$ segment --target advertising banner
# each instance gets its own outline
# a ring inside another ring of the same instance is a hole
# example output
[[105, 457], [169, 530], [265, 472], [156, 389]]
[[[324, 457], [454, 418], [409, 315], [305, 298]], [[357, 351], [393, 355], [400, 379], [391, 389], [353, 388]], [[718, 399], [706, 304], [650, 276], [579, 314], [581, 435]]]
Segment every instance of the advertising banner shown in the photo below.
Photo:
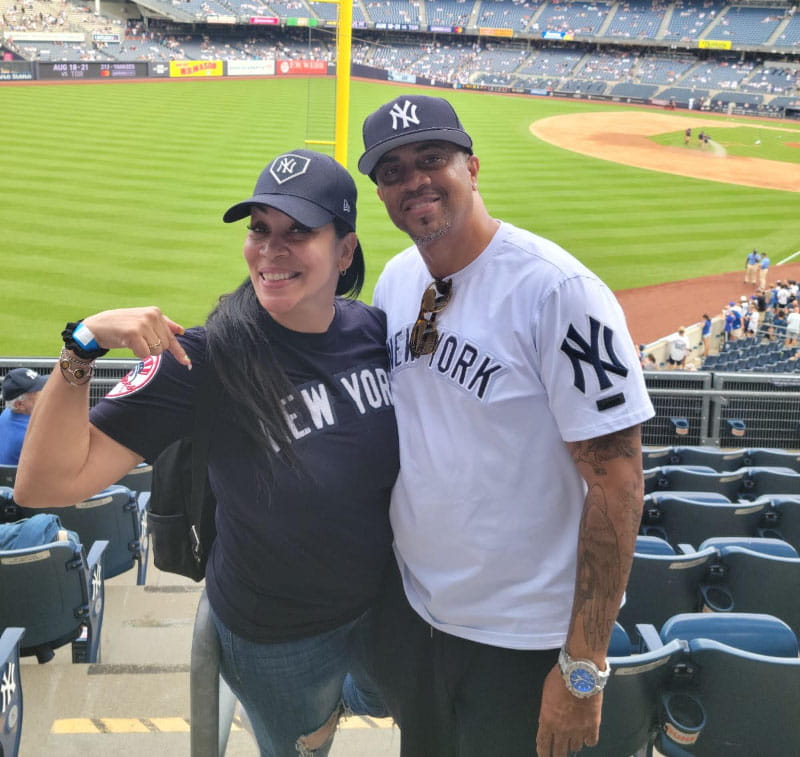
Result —
[[698, 48], [703, 49], [711, 49], [730, 50], [732, 46], [731, 40], [716, 40], [706, 39], [698, 41]]
[[255, 25], [273, 25], [277, 26], [280, 22], [278, 17], [255, 16], [250, 18], [249, 23]]
[[169, 62], [169, 76], [175, 78], [221, 77], [223, 74], [223, 63], [221, 60], [205, 61], [177, 61], [173, 60]]
[[227, 76], [274, 76], [276, 67], [274, 58], [269, 60], [231, 60], [227, 61]]
[[298, 75], [327, 75], [328, 65], [326, 61], [299, 59], [301, 60], [278, 60], [276, 68], [277, 73], [283, 76]]

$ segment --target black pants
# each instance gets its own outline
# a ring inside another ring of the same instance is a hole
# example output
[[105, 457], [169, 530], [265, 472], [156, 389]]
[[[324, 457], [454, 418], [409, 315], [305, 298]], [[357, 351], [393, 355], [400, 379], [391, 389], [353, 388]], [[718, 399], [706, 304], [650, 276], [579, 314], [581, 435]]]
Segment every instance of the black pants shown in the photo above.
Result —
[[511, 650], [470, 641], [435, 630], [420, 618], [407, 602], [398, 570], [394, 569], [387, 578], [380, 602], [373, 615], [366, 654], [371, 676], [401, 730], [401, 757], [496, 757], [536, 755], [536, 738], [542, 689], [545, 677], [557, 661], [558, 650]]

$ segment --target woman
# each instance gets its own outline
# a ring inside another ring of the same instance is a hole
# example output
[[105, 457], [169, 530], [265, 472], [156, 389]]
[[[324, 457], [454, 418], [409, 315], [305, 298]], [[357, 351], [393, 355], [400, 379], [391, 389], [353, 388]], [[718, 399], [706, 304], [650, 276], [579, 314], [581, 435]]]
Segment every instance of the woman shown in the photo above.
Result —
[[[384, 315], [354, 299], [363, 283], [365, 261], [355, 233], [356, 189], [351, 176], [331, 158], [304, 149], [276, 157], [261, 173], [252, 196], [228, 209], [224, 222], [250, 218], [243, 250], [250, 277], [235, 291], [222, 297], [204, 327], [186, 331], [154, 307], [106, 311], [67, 326], [61, 362], [44, 389], [26, 441], [15, 490], [20, 503], [29, 506], [68, 505], [102, 489], [143, 460], [152, 460], [172, 441], [190, 433], [196, 389], [212, 369], [221, 385], [209, 452], [209, 480], [217, 501], [215, 538], [206, 570], [206, 589], [222, 643], [222, 674], [247, 710], [263, 756], [327, 755], [338, 718], [342, 684], [348, 665], [348, 639], [374, 598], [390, 554], [389, 495], [398, 469], [396, 428], [388, 385]], [[87, 415], [90, 361], [108, 348], [128, 347], [144, 361]]]

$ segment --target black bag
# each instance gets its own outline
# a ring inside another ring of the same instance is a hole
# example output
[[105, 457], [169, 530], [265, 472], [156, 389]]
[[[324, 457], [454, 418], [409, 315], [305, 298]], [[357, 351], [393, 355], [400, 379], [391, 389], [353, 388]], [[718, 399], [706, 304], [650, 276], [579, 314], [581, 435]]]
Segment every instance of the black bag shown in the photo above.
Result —
[[153, 463], [153, 474], [148, 516], [148, 525], [155, 565], [159, 570], [179, 574], [200, 582], [204, 578], [207, 559], [216, 534], [214, 518], [216, 502], [208, 482], [207, 467], [212, 418], [214, 389], [218, 384], [215, 376], [210, 374], [208, 379], [199, 387], [191, 436], [177, 440], [163, 450]]

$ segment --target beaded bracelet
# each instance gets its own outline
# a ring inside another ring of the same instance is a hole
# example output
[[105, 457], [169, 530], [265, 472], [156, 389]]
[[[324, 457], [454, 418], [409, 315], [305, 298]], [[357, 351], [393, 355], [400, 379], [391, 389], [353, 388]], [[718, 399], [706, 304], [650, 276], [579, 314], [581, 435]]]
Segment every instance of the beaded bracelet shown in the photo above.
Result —
[[74, 386], [80, 386], [89, 382], [93, 376], [94, 368], [94, 360], [86, 360], [81, 358], [65, 346], [61, 352], [59, 360], [59, 365], [62, 375], [68, 383]]

